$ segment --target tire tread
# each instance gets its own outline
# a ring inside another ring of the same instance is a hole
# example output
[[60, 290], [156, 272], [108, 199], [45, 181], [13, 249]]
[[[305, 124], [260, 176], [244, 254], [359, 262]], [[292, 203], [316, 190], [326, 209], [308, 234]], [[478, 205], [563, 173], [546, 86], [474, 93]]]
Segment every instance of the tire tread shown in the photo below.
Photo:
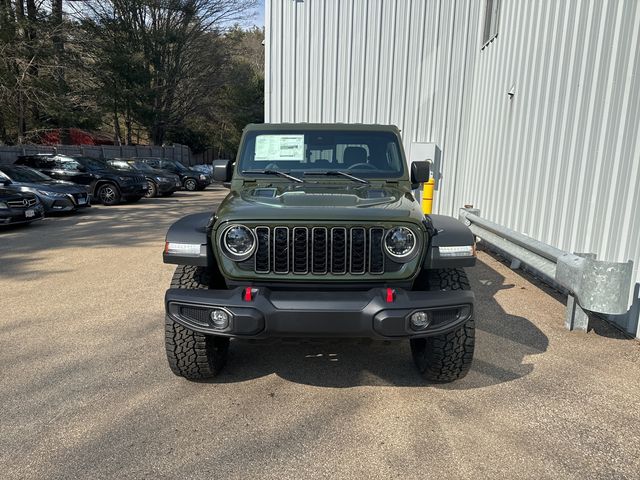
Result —
[[[221, 370], [225, 364], [228, 350], [229, 339], [223, 337], [207, 336], [191, 330], [173, 321], [170, 317], [166, 315], [165, 322], [165, 343], [167, 359], [171, 370], [175, 375], [184, 377], [191, 380], [202, 380], [215, 377]], [[177, 266], [171, 282], [171, 288], [196, 289], [209, 289], [209, 276], [204, 268], [192, 266]]]
[[[415, 339], [410, 342], [414, 361], [423, 377], [431, 382], [442, 383], [450, 382], [464, 377], [470, 370], [473, 359], [475, 344], [475, 323], [472, 317], [456, 330], [443, 334], [422, 339]], [[463, 268], [433, 270], [429, 272], [428, 281], [430, 290], [470, 290], [470, 284]]]

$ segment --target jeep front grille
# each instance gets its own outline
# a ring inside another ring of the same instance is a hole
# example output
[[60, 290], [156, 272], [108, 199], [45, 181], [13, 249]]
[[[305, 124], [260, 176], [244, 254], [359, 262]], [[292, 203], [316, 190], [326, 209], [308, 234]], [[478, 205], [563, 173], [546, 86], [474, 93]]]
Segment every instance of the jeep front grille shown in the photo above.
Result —
[[291, 227], [279, 226], [273, 227], [261, 226], [254, 229], [258, 243], [254, 257], [254, 269], [256, 273], [299, 274], [323, 275], [328, 274], [384, 274], [384, 254], [381, 248], [385, 230], [380, 227], [367, 228], [363, 227]]

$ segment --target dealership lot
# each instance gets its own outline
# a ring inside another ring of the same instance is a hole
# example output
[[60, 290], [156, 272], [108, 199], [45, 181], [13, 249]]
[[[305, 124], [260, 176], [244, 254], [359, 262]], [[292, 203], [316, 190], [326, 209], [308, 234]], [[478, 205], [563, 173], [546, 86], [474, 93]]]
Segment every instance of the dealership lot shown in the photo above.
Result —
[[214, 188], [200, 193], [177, 192], [172, 198], [147, 199], [137, 205], [97, 206], [69, 217], [49, 218], [25, 228], [0, 231], [0, 287], [3, 316], [0, 320], [0, 461], [3, 478], [410, 478], [443, 476], [461, 478], [637, 478], [640, 467], [637, 447], [640, 443], [640, 344], [594, 319], [595, 330], [585, 335], [564, 330], [564, 299], [481, 251], [478, 267], [469, 270], [477, 301], [478, 346], [473, 369], [465, 379], [445, 386], [426, 386], [414, 369], [407, 344], [329, 342], [257, 344], [234, 342], [228, 366], [214, 383], [191, 383], [172, 375], [166, 363], [163, 342], [163, 295], [174, 269], [160, 260], [167, 226], [184, 215], [212, 209], [228, 191]]

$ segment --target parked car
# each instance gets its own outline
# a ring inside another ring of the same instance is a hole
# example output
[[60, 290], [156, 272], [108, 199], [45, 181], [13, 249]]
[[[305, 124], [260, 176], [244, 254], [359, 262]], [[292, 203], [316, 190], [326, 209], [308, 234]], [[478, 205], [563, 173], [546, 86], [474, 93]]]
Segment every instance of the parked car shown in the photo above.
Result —
[[181, 162], [174, 160], [170, 160], [152, 157], [139, 157], [135, 159], [141, 161], [154, 168], [164, 170], [177, 175], [180, 177], [184, 189], [190, 191], [203, 190], [210, 184], [212, 180], [211, 176], [184, 166]]
[[182, 189], [182, 181], [178, 175], [170, 173], [167, 171], [153, 168], [145, 163], [141, 161], [133, 159], [111, 159], [106, 161], [108, 165], [119, 170], [140, 173], [145, 175], [148, 186], [146, 197], [151, 198], [159, 196], [170, 196], [176, 191]]
[[92, 197], [106, 205], [116, 205], [123, 199], [127, 201], [135, 202], [145, 196], [148, 188], [146, 179], [144, 175], [117, 170], [107, 165], [104, 161], [80, 156], [70, 156], [54, 154], [21, 155], [15, 163], [31, 167], [55, 179], [68, 181], [89, 187], [89, 192]]
[[41, 220], [44, 216], [44, 208], [36, 195], [28, 192], [21, 192], [11, 187], [8, 180], [0, 180], [0, 225], [4, 226], [25, 223], [29, 223], [37, 220]]
[[87, 187], [60, 180], [55, 180], [38, 171], [26, 166], [16, 165], [0, 165], [0, 180], [9, 181], [9, 185], [16, 190], [33, 193], [38, 197], [46, 213], [55, 212], [67, 212], [74, 211], [80, 208], [90, 207], [90, 200]]

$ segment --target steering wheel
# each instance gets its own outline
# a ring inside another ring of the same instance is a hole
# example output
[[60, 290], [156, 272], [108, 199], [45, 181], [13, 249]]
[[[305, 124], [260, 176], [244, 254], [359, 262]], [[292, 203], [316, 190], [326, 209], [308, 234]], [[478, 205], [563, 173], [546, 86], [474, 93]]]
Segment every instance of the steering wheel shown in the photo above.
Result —
[[370, 164], [366, 163], [357, 163], [347, 168], [349, 171], [357, 167], [365, 167], [368, 169], [374, 170], [378, 170], [378, 168]]

